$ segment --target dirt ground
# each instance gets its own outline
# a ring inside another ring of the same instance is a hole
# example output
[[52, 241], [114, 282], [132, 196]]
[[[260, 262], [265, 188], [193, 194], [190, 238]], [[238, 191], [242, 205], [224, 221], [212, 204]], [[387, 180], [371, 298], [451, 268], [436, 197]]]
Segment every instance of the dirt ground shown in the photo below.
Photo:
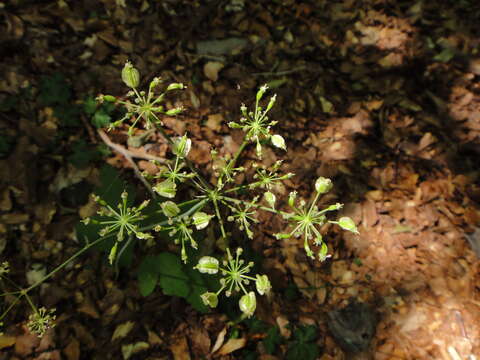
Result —
[[[278, 100], [271, 117], [278, 121], [277, 132], [285, 138], [289, 152], [266, 150], [265, 161], [270, 164], [285, 158], [284, 169], [297, 175], [285, 183], [284, 194], [294, 190], [309, 200], [317, 176], [331, 177], [335, 186], [324, 203], [344, 202], [343, 214], [354, 219], [361, 235], [327, 229], [325, 236], [332, 257], [324, 263], [313, 262], [305, 256], [301, 239], [284, 241], [272, 236], [286, 227], [284, 220], [263, 213], [251, 246], [264, 257], [263, 266], [272, 281], [274, 295], [258, 304], [256, 318], [277, 327], [285, 340], [271, 355], [264, 348], [266, 333], [232, 323], [221, 311], [199, 314], [181, 299], [165, 296], [159, 291], [144, 299], [138, 292], [135, 270], [121, 272], [118, 278], [101, 253], [88, 253], [32, 293], [35, 302], [57, 309], [57, 324], [41, 340], [29, 333], [25, 325], [29, 309], [23, 302], [7, 315], [0, 341], [0, 359], [254, 359], [286, 359], [294, 327], [315, 324], [318, 359], [414, 359], [459, 360], [480, 358], [480, 53], [480, 5], [472, 0], [419, 1], [357, 0], [320, 1], [268, 0], [250, 1], [234, 0], [127, 0], [31, 1], [13, 0], [0, 2], [0, 261], [10, 261], [10, 277], [24, 287], [32, 264], [42, 264], [50, 271], [80, 248], [73, 229], [85, 209], [85, 200], [77, 200], [81, 191], [88, 197], [91, 188], [73, 186], [89, 183], [105, 160], [135, 182], [129, 155], [141, 171], [155, 171], [148, 159], [164, 157], [168, 146], [153, 134], [143, 146], [135, 148], [126, 142], [126, 129], [111, 131], [107, 138], [124, 153], [111, 148], [109, 156], [92, 151], [104, 143], [87, 113], [80, 110], [88, 97], [102, 93], [125, 94], [119, 73], [126, 60], [131, 60], [140, 71], [144, 85], [155, 76], [188, 85], [186, 90], [169, 104], [185, 106], [185, 114], [164, 121], [171, 134], [188, 133], [194, 143], [189, 159], [209, 174], [211, 146], [227, 154], [240, 145], [240, 134], [228, 128], [227, 122], [238, 119], [241, 102], [251, 103], [257, 88], [267, 82]], [[336, 311], [356, 302], [366, 304], [375, 311], [375, 320], [361, 317], [360, 327], [374, 324], [376, 332], [366, 351], [350, 352], [335, 339], [328, 325]], [[293, 297], [285, 296], [293, 287], [299, 293]], [[10, 291], [4, 281], [1, 292]], [[11, 299], [6, 296], [4, 311]]]

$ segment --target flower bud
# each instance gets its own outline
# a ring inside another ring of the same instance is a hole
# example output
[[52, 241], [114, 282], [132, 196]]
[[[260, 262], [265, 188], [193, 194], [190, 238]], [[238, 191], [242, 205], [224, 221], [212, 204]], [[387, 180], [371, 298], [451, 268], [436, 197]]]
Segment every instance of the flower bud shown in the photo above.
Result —
[[197, 230], [201, 230], [208, 226], [209, 222], [212, 217], [212, 216], [207, 214], [203, 212], [196, 212], [193, 216], [193, 222]]
[[170, 218], [174, 217], [180, 213], [180, 209], [174, 202], [170, 201], [165, 201], [160, 205], [164, 214], [169, 218]]
[[319, 261], [323, 262], [324, 261], [329, 257], [332, 255], [328, 255], [328, 249], [327, 245], [323, 242], [321, 246], [321, 248], [318, 254]]
[[266, 113], [267, 112], [272, 108], [276, 101], [276, 96], [277, 96], [276, 94], [271, 97], [266, 109]]
[[128, 60], [123, 67], [121, 75], [123, 81], [127, 86], [131, 88], [135, 88], [139, 86], [140, 80], [140, 76], [139, 71], [135, 68], [133, 66]]
[[344, 205], [340, 203], [336, 203], [336, 204], [331, 205], [326, 208], [325, 210], [328, 211], [333, 211], [341, 209], [343, 206]]
[[202, 300], [205, 305], [211, 307], [211, 308], [215, 308], [218, 304], [218, 298], [216, 294], [212, 292], [207, 292], [203, 294], [202, 293], [201, 298]]
[[239, 302], [239, 306], [241, 311], [248, 317], [251, 317], [255, 311], [256, 307], [256, 300], [255, 293], [253, 292], [249, 292], [249, 293], [242, 296]]
[[285, 141], [283, 137], [279, 135], [275, 135], [271, 136], [271, 141], [274, 146], [278, 148], [282, 149], [286, 151], [287, 150], [286, 147]]
[[173, 139], [172, 150], [174, 154], [181, 158], [185, 158], [188, 154], [191, 148], [191, 143], [192, 145], [191, 139], [187, 138], [187, 136], [185, 135], [181, 137], [177, 137]]
[[180, 114], [183, 110], [183, 108], [181, 107], [177, 107], [179, 108], [174, 108], [167, 111], [165, 114], [169, 116], [172, 116]]
[[257, 292], [261, 295], [267, 294], [269, 293], [271, 289], [271, 285], [267, 275], [258, 275], [257, 273], [256, 278], [256, 286]]
[[166, 91], [179, 90], [181, 90], [185, 88], [184, 84], [180, 83], [173, 83], [171, 84], [167, 87]]
[[202, 273], [212, 274], [216, 274], [218, 272], [219, 266], [219, 262], [216, 258], [209, 256], [202, 256], [204, 257], [200, 258], [198, 263], [196, 267], [195, 268]]
[[295, 191], [291, 192], [290, 191], [289, 196], [288, 203], [290, 207], [294, 207], [296, 196], [297, 196], [297, 192]]
[[258, 91], [256, 95], [256, 100], [257, 102], [260, 101], [264, 94], [268, 88], [268, 85], [266, 84], [262, 86], [261, 86]]
[[354, 233], [359, 234], [359, 233], [356, 227], [355, 223], [351, 218], [347, 217], [341, 217], [338, 221], [338, 225], [343, 229]]
[[157, 184], [153, 189], [156, 192], [162, 197], [171, 198], [175, 197], [176, 193], [176, 184], [172, 181], [168, 179]]
[[315, 187], [316, 191], [320, 194], [322, 194], [326, 193], [331, 190], [331, 189], [333, 186], [333, 184], [331, 180], [327, 178], [321, 177], [320, 177], [316, 180]]

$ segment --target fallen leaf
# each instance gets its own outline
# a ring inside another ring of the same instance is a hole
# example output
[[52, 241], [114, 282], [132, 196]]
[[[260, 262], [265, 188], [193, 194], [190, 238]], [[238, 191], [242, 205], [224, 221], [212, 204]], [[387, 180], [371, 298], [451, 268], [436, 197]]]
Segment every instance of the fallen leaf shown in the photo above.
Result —
[[128, 321], [124, 323], [117, 326], [112, 336], [111, 342], [112, 341], [126, 337], [131, 330], [135, 324], [133, 321]]
[[14, 345], [16, 341], [16, 338], [12, 336], [9, 336], [4, 334], [0, 336], [0, 350]]
[[208, 115], [208, 120], [207, 118], [206, 126], [214, 131], [220, 131], [221, 129], [221, 125], [224, 121], [223, 115], [221, 114], [210, 114], [212, 115]]
[[171, 345], [170, 346], [170, 351], [171, 351], [173, 355], [175, 360], [189, 360], [191, 359], [188, 347], [188, 344], [185, 336], [181, 336], [181, 337], [173, 341]]
[[226, 355], [231, 353], [244, 347], [247, 343], [246, 338], [239, 338], [235, 339], [229, 339], [222, 347], [217, 354], [222, 355]]
[[223, 63], [209, 61], [211, 62], [207, 62], [204, 66], [204, 74], [209, 80], [214, 81], [214, 82], [218, 80], [218, 74], [221, 69], [223, 69], [224, 65]]
[[145, 342], [139, 342], [135, 343], [123, 345], [121, 349], [124, 360], [127, 360], [133, 355], [149, 348], [149, 344]]
[[72, 338], [67, 345], [63, 351], [63, 352], [68, 360], [79, 360], [80, 358], [80, 345], [78, 340], [74, 338]]
[[227, 329], [228, 328], [224, 327], [217, 336], [216, 342], [215, 342], [214, 346], [211, 351], [211, 354], [215, 353], [222, 345], [224, 341], [226, 333], [227, 333]]

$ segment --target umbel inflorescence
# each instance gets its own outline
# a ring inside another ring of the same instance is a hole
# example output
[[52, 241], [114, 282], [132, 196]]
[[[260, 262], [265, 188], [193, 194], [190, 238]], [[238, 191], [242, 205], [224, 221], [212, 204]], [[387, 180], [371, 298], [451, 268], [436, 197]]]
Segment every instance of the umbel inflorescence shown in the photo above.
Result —
[[[282, 161], [278, 161], [268, 168], [256, 163], [255, 175], [248, 182], [238, 183], [237, 176], [246, 171], [241, 164], [241, 156], [247, 146], [254, 145], [256, 156], [261, 160], [263, 147], [268, 144], [287, 152], [286, 142], [281, 135], [272, 133], [272, 129], [277, 122], [268, 117], [276, 101], [276, 94], [269, 98], [266, 107], [262, 107], [262, 101], [268, 89], [267, 85], [261, 86], [256, 95], [252, 111], [243, 103], [240, 109], [241, 115], [239, 120], [228, 123], [230, 128], [243, 130], [244, 138], [237, 152], [229, 156], [219, 157], [216, 151], [212, 151], [212, 158], [217, 166], [213, 167], [216, 177], [213, 183], [208, 183], [187, 159], [193, 144], [186, 134], [179, 137], [170, 137], [163, 127], [161, 116], [181, 114], [182, 108], [166, 109], [163, 102], [168, 91], [185, 89], [184, 84], [176, 83], [161, 87], [161, 79], [155, 78], [150, 82], [147, 92], [138, 89], [140, 82], [140, 72], [128, 61], [122, 71], [122, 80], [130, 89], [123, 99], [108, 95], [100, 95], [99, 100], [113, 102], [124, 107], [127, 111], [123, 118], [111, 124], [111, 129], [128, 122], [128, 133], [133, 134], [135, 127], [154, 128], [162, 134], [170, 145], [172, 157], [151, 180], [155, 182], [152, 187], [159, 196], [160, 208], [167, 219], [146, 229], [140, 229], [134, 224], [148, 215], [141, 215], [145, 203], [137, 207], [127, 207], [124, 194], [117, 210], [109, 207], [98, 198], [102, 215], [110, 216], [110, 220], [102, 220], [105, 226], [100, 235], [118, 231], [117, 240], [110, 254], [110, 260], [114, 261], [118, 244], [126, 234], [135, 235], [139, 240], [151, 237], [147, 230], [166, 231], [180, 247], [180, 255], [183, 262], [188, 263], [187, 246], [196, 250], [201, 246], [193, 235], [195, 231], [201, 231], [211, 224], [218, 227], [219, 234], [224, 242], [226, 256], [224, 260], [217, 259], [213, 254], [201, 257], [194, 268], [205, 274], [221, 274], [219, 291], [207, 292], [201, 296], [204, 303], [212, 308], [218, 305], [218, 296], [223, 292], [228, 296], [236, 292], [242, 292], [239, 304], [240, 310], [247, 316], [252, 316], [256, 306], [256, 296], [254, 291], [249, 290], [249, 285], [255, 284], [256, 293], [263, 295], [269, 292], [271, 287], [267, 276], [263, 274], [249, 275], [253, 265], [241, 259], [242, 249], [238, 248], [233, 257], [229, 248], [234, 244], [227, 226], [228, 221], [245, 233], [247, 238], [252, 238], [254, 233], [253, 224], [257, 223], [257, 211], [269, 211], [283, 217], [290, 225], [286, 231], [276, 234], [277, 239], [287, 239], [291, 237], [302, 237], [307, 256], [324, 261], [328, 256], [328, 249], [319, 230], [326, 222], [339, 225], [344, 230], [358, 233], [354, 223], [349, 217], [342, 217], [336, 221], [326, 219], [328, 213], [342, 208], [342, 204], [337, 203], [320, 210], [317, 203], [321, 196], [330, 191], [333, 185], [330, 179], [319, 177], [315, 184], [315, 197], [310, 203], [298, 198], [296, 192], [291, 192], [287, 200], [289, 212], [276, 209], [277, 197], [274, 192], [277, 184], [295, 175], [281, 172]], [[185, 211], [185, 202], [176, 201], [177, 189], [184, 183], [190, 185], [196, 192], [193, 198], [186, 201], [190, 207]], [[250, 190], [256, 193], [251, 199], [240, 198], [239, 193]], [[312, 243], [319, 249], [316, 256], [312, 248]], [[158, 88], [165, 89], [157, 93]]]
[[[116, 204], [112, 204], [97, 196], [93, 196], [99, 207], [97, 215], [82, 221], [100, 226], [99, 238], [87, 244], [71, 257], [29, 288], [12, 293], [17, 295], [16, 303], [23, 296], [32, 305], [33, 313], [28, 324], [31, 331], [42, 334], [53, 325], [54, 316], [52, 311], [44, 308], [36, 309], [27, 293], [52, 276], [93, 246], [105, 240], [114, 238], [108, 256], [110, 264], [117, 264], [121, 254], [132, 241], [144, 241], [150, 247], [159, 237], [156, 233], [168, 234], [179, 247], [179, 256], [184, 263], [204, 274], [218, 276], [218, 291], [207, 291], [200, 296], [204, 304], [213, 308], [217, 306], [221, 292], [228, 297], [240, 292], [239, 308], [245, 317], [252, 316], [256, 308], [256, 295], [267, 295], [272, 288], [266, 274], [251, 274], [254, 263], [242, 260], [243, 249], [237, 245], [239, 241], [231, 236], [233, 227], [245, 233], [245, 239], [252, 239], [258, 226], [257, 214], [260, 210], [270, 212], [282, 217], [287, 221], [288, 227], [276, 235], [277, 240], [302, 237], [305, 252], [308, 257], [324, 261], [328, 256], [328, 249], [320, 230], [325, 223], [335, 224], [347, 231], [358, 233], [355, 223], [349, 217], [341, 217], [337, 220], [328, 220], [329, 213], [341, 209], [343, 204], [337, 203], [321, 209], [317, 204], [320, 198], [333, 188], [332, 180], [322, 177], [315, 181], [315, 196], [310, 202], [297, 198], [297, 192], [291, 192], [286, 200], [277, 199], [276, 188], [283, 181], [290, 178], [295, 174], [281, 172], [282, 160], [268, 167], [261, 164], [264, 147], [270, 145], [285, 152], [287, 148], [284, 137], [271, 131], [277, 122], [269, 118], [270, 112], [276, 102], [276, 95], [271, 96], [263, 107], [264, 97], [268, 90], [267, 85], [261, 86], [256, 94], [253, 110], [242, 104], [240, 120], [228, 123], [229, 128], [243, 130], [243, 140], [235, 154], [219, 156], [216, 150], [211, 151], [214, 181], [208, 182], [187, 158], [194, 144], [187, 134], [171, 137], [162, 122], [162, 116], [176, 116], [182, 112], [182, 107], [167, 109], [165, 99], [168, 93], [185, 89], [182, 83], [163, 84], [161, 78], [155, 78], [150, 82], [146, 91], [140, 89], [140, 72], [128, 61], [121, 71], [121, 78], [129, 89], [125, 96], [99, 95], [98, 102], [110, 102], [125, 109], [125, 116], [109, 125], [109, 129], [127, 126], [129, 136], [133, 135], [137, 128], [153, 129], [162, 135], [170, 146], [170, 157], [165, 163], [157, 164], [160, 170], [155, 176], [144, 175], [142, 182], [147, 185], [154, 196], [135, 207], [126, 190], [122, 193]], [[255, 174], [249, 177], [242, 165], [242, 156], [246, 148], [253, 145], [258, 161], [254, 163]], [[198, 234], [210, 226], [214, 226], [213, 234], [218, 237], [218, 249], [224, 251], [223, 255], [215, 255], [211, 245], [205, 245]], [[189, 199], [179, 199], [179, 188], [188, 188]], [[0, 267], [0, 279], [7, 276], [8, 264], [2, 263]], [[194, 255], [196, 265], [188, 258], [197, 251], [205, 256]], [[280, 210], [285, 202], [289, 211]], [[245, 198], [245, 193], [252, 194], [252, 198]], [[155, 211], [151, 211], [152, 205], [158, 205]], [[11, 307], [0, 318], [1, 322]], [[231, 247], [237, 248], [232, 255]], [[159, 220], [159, 213], [164, 216]]]

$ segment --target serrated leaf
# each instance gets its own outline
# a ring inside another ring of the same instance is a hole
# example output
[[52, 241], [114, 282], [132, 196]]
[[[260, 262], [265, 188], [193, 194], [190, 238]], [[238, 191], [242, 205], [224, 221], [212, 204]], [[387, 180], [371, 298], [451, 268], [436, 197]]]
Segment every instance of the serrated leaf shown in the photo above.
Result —
[[139, 267], [138, 274], [138, 283], [140, 292], [143, 296], [147, 296], [151, 294], [155, 288], [157, 284], [159, 276], [157, 269], [157, 264], [158, 259], [154, 256], [146, 256], [142, 262]]
[[317, 331], [317, 327], [313, 325], [308, 325], [306, 326], [302, 326], [298, 327], [294, 333], [295, 338], [299, 341], [302, 342], [316, 341]]
[[91, 116], [92, 115], [94, 114], [97, 108], [97, 102], [94, 97], [90, 96], [88, 96], [84, 101], [83, 105], [83, 109], [86, 114]]
[[319, 353], [319, 349], [317, 344], [313, 343], [293, 343], [289, 348], [286, 355], [286, 360], [295, 360], [299, 359], [306, 360], [314, 360], [318, 357]]
[[294, 337], [296, 341], [292, 342], [289, 347], [286, 355], [286, 359], [291, 360], [296, 359], [315, 360], [319, 354], [319, 350], [318, 346], [315, 342], [317, 335], [317, 330], [316, 326], [310, 325], [306, 326], [302, 326], [296, 329], [294, 333]]
[[42, 105], [47, 106], [60, 105], [58, 104], [66, 105], [69, 101], [71, 97], [71, 87], [66, 81], [65, 77], [61, 73], [56, 73], [51, 76], [43, 77], [40, 83], [39, 92], [39, 100]]
[[104, 111], [100, 110], [95, 112], [93, 116], [91, 121], [93, 125], [97, 128], [101, 128], [106, 127], [111, 123], [111, 116]]
[[126, 337], [131, 330], [135, 324], [133, 321], [128, 321], [126, 322], [121, 324], [117, 326], [112, 336], [112, 337], [111, 341], [115, 341], [116, 339], [120, 339]]
[[200, 296], [208, 290], [204, 280], [202, 274], [197, 271], [193, 269], [187, 268], [186, 272], [190, 280], [191, 289], [189, 294], [186, 299], [190, 305], [198, 311], [204, 313], [208, 311], [208, 307], [202, 301]]
[[268, 330], [267, 335], [263, 341], [263, 344], [267, 353], [271, 355], [273, 355], [275, 351], [278, 346], [282, 341], [283, 340], [278, 328], [278, 327], [274, 326], [276, 327], [272, 327]]
[[171, 253], [162, 253], [157, 256], [157, 261], [156, 265], [159, 275], [159, 283], [165, 295], [170, 295], [182, 297], [187, 297], [190, 291], [189, 280], [182, 268], [182, 264], [179, 256]]

